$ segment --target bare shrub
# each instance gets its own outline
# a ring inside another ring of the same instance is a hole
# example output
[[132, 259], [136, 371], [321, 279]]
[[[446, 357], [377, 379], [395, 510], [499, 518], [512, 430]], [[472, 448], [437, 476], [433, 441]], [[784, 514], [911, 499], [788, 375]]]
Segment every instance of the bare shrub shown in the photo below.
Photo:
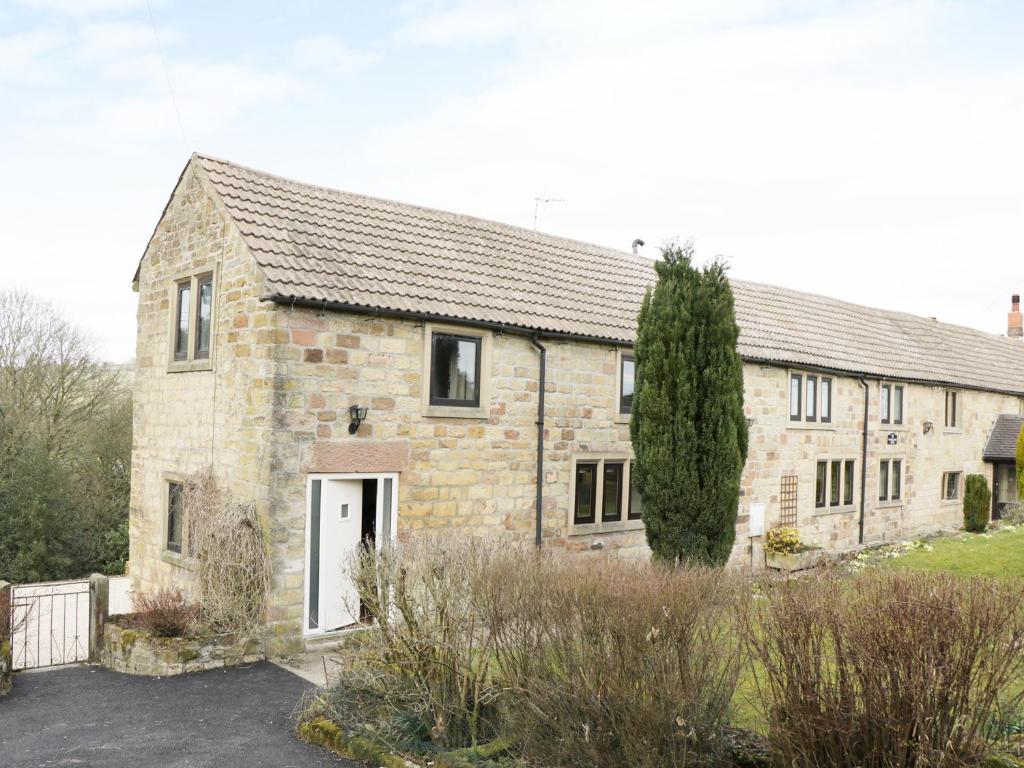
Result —
[[762, 598], [750, 602], [744, 623], [746, 639], [761, 670], [758, 682], [773, 745], [787, 766], [799, 768], [828, 765], [867, 768], [906, 768], [958, 766], [976, 763], [985, 751], [984, 731], [1001, 706], [1012, 712], [1019, 704], [1021, 695], [1010, 690], [1024, 671], [1024, 593], [1021, 586], [976, 578], [966, 580], [943, 574], [869, 572], [847, 581], [834, 576], [762, 583]]
[[176, 638], [189, 636], [200, 616], [200, 607], [195, 603], [189, 602], [180, 589], [163, 589], [152, 595], [132, 593], [133, 614], [129, 618], [130, 625], [158, 637]]
[[[354, 578], [362, 605], [377, 629], [367, 637], [358, 655], [362, 664], [361, 683], [350, 687], [381, 692], [397, 713], [411, 713], [420, 718], [424, 738], [444, 748], [473, 745], [495, 737], [495, 693], [492, 677], [493, 643], [474, 595], [480, 592], [499, 550], [497, 543], [471, 539], [435, 539], [361, 551], [354, 569]], [[410, 724], [414, 733], [419, 725]]]
[[566, 766], [678, 766], [716, 764], [722, 755], [728, 713], [742, 661], [735, 625], [734, 602], [744, 598], [736, 583], [719, 570], [672, 568], [608, 556], [502, 555], [487, 582], [486, 606], [499, 668], [509, 689], [506, 727], [523, 746], [528, 757], [543, 764]]
[[187, 530], [187, 547], [196, 560], [195, 575], [199, 602], [202, 607], [203, 620], [215, 631], [256, 632], [263, 626], [267, 596], [271, 578], [271, 565], [261, 525], [253, 505], [238, 502], [219, 486], [212, 470], [208, 468], [191, 476], [183, 485], [182, 508]]

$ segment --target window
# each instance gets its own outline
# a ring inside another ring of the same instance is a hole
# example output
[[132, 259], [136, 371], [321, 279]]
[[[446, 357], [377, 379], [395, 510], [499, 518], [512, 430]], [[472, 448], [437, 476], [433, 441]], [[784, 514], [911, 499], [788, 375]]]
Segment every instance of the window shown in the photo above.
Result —
[[642, 499], [639, 492], [638, 483], [633, 482], [635, 462], [630, 462], [630, 478], [629, 499], [627, 515], [628, 519], [633, 520], [638, 520], [642, 519]]
[[815, 490], [815, 506], [820, 508], [826, 506], [826, 500], [827, 496], [826, 489], [826, 480], [828, 463], [820, 460], [817, 464]]
[[198, 296], [196, 314], [195, 359], [205, 359], [209, 357], [210, 347], [213, 296], [212, 291], [212, 275], [208, 275], [198, 280]]
[[212, 272], [182, 278], [176, 281], [173, 286], [174, 312], [172, 320], [172, 339], [171, 370], [208, 370], [213, 337], [214, 291]]
[[191, 288], [191, 281], [186, 281], [177, 285], [177, 320], [175, 328], [174, 355], [174, 360], [186, 360], [188, 356], [188, 346]]
[[942, 499], [948, 501], [954, 501], [960, 499], [960, 484], [961, 472], [947, 472], [943, 474], [942, 487]]
[[811, 423], [816, 422], [831, 423], [832, 409], [833, 380], [828, 377], [821, 377], [809, 374], [791, 373], [790, 378], [789, 405], [790, 421]]
[[900, 385], [894, 385], [892, 393], [892, 423], [896, 425], [903, 425], [903, 411], [904, 387]]
[[624, 470], [624, 462], [605, 462], [603, 472], [602, 515], [602, 522], [620, 521], [622, 517]]
[[818, 508], [848, 506], [853, 504], [854, 478], [855, 460], [823, 460], [816, 463], [815, 492], [815, 506]]
[[577, 460], [573, 471], [572, 506], [572, 526], [586, 526], [580, 533], [600, 532], [604, 528], [611, 530], [622, 530], [624, 523], [631, 522], [630, 528], [636, 527], [636, 521], [642, 520], [642, 499], [630, 481], [634, 463], [624, 457], [613, 456], [603, 457], [583, 457]]
[[959, 428], [961, 419], [961, 409], [962, 405], [959, 391], [947, 390], [945, 394], [945, 426], [948, 428]]
[[596, 518], [595, 511], [596, 507], [598, 463], [576, 463], [575, 493], [574, 518], [574, 524], [583, 524], [594, 523]]
[[167, 511], [167, 525], [166, 550], [180, 554], [182, 550], [183, 517], [182, 502], [182, 485], [177, 482], [168, 482]]
[[635, 379], [635, 356], [622, 354], [620, 364], [619, 411], [620, 414], [631, 414], [634, 391]]
[[802, 376], [798, 374], [792, 374], [790, 384], [790, 421], [800, 421], [802, 412], [801, 408], [802, 396]]
[[432, 333], [432, 340], [430, 382], [430, 404], [474, 408], [480, 405], [479, 381], [480, 377], [480, 356], [481, 338], [474, 336], [463, 336], [445, 333]]
[[879, 501], [897, 501], [901, 499], [902, 485], [902, 459], [882, 459], [880, 463], [879, 482]]
[[882, 384], [880, 391], [880, 419], [882, 424], [902, 425], [903, 421], [903, 401], [904, 387], [900, 385]]

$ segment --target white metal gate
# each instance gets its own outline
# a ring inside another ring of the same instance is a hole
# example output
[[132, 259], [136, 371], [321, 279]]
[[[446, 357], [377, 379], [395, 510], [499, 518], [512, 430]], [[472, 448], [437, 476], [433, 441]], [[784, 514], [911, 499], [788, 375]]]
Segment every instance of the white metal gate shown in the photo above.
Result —
[[11, 587], [11, 601], [13, 669], [18, 670], [82, 662], [89, 660], [92, 616], [92, 588], [89, 580], [15, 585]]

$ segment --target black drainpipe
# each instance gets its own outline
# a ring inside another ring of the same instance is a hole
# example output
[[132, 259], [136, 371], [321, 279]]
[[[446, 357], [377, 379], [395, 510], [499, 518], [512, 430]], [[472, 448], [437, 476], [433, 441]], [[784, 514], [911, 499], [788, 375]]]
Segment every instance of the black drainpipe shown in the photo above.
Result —
[[535, 544], [538, 549], [542, 547], [542, 524], [543, 484], [544, 470], [543, 466], [544, 444], [544, 430], [546, 371], [546, 349], [540, 342], [537, 335], [533, 335], [530, 342], [540, 353], [538, 386], [539, 394], [538, 398], [537, 429], [537, 459], [536, 482], [536, 517]]
[[865, 509], [866, 497], [867, 456], [868, 450], [868, 426], [869, 390], [868, 384], [864, 378], [860, 376], [859, 381], [864, 389], [864, 417], [862, 437], [862, 470], [860, 502], [859, 527], [859, 543], [863, 545], [864, 541]]

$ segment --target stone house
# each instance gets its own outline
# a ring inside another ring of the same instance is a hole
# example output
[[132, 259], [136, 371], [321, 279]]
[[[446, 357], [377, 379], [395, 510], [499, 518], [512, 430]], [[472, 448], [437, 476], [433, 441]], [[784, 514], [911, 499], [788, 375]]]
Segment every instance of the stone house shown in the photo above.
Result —
[[[632, 341], [641, 297], [654, 278], [652, 262], [640, 256], [483, 220], [298, 183], [196, 154], [188, 162], [164, 210], [136, 272], [138, 328], [132, 480], [130, 573], [137, 590], [189, 584], [190, 560], [177, 490], [183, 477], [210, 464], [237, 498], [254, 502], [266, 527], [275, 568], [269, 620], [279, 649], [354, 622], [342, 563], [362, 538], [380, 541], [425, 531], [502, 531], [555, 548], [645, 550], [639, 499], [630, 486], [629, 412], [633, 381]], [[761, 531], [781, 524], [796, 525], [807, 541], [837, 550], [960, 523], [964, 473], [982, 472], [997, 480], [983, 453], [997, 419], [1022, 413], [1024, 358], [1019, 305], [1015, 296], [1007, 337], [767, 285], [734, 281], [750, 438], [733, 559], [737, 566], [759, 567]]]

